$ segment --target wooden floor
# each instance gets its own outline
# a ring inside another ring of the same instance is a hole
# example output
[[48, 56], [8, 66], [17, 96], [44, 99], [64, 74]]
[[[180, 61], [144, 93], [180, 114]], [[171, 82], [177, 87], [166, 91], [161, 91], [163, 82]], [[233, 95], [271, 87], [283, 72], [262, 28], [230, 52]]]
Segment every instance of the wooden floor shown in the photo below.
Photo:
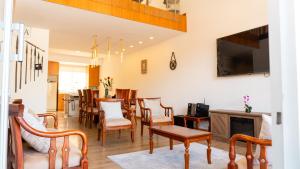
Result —
[[[74, 117], [64, 118], [64, 113], [59, 113], [59, 130], [72, 129], [77, 129], [81, 130], [87, 134], [88, 138], [88, 153], [89, 169], [100, 169], [104, 168], [111, 169], [119, 169], [120, 167], [116, 164], [107, 158], [107, 156], [118, 154], [128, 153], [138, 151], [145, 150], [149, 149], [148, 139], [149, 139], [148, 135], [148, 131], [145, 127], [143, 137], [141, 137], [140, 132], [140, 123], [138, 122], [136, 130], [135, 138], [135, 142], [131, 144], [130, 135], [130, 131], [122, 131], [120, 138], [118, 132], [112, 132], [108, 133], [107, 139], [106, 141], [106, 145], [102, 147], [99, 141], [97, 141], [97, 130], [95, 125], [92, 129], [79, 125], [78, 118]], [[155, 135], [154, 138], [154, 147], [161, 147], [169, 145], [169, 140]], [[218, 148], [228, 151], [228, 147], [229, 147], [228, 143], [220, 141], [214, 140], [213, 139], [212, 146]], [[70, 140], [76, 144], [80, 144], [79, 142], [79, 138], [73, 137]], [[237, 148], [237, 152], [244, 154], [245, 151], [243, 146]], [[174, 142], [175, 144], [179, 144], [181, 142]], [[199, 142], [205, 144], [207, 142]]]

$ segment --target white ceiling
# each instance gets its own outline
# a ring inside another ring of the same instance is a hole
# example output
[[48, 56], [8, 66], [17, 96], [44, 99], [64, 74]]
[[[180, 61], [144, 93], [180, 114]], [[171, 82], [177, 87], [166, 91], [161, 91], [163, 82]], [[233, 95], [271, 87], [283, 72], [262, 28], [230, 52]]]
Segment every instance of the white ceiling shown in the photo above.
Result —
[[[48, 29], [50, 30], [50, 52], [67, 54], [76, 56], [87, 56], [87, 52], [89, 52], [92, 45], [92, 36], [97, 34], [100, 53], [106, 53], [107, 49], [107, 40], [110, 36], [111, 41], [112, 52], [120, 51], [120, 39], [124, 39], [124, 48], [126, 49], [126, 53], [137, 51], [178, 35], [182, 34], [182, 32], [159, 27], [119, 18], [69, 7], [55, 4], [40, 0], [16, 0], [14, 21], [22, 22], [29, 26]], [[138, 41], [143, 41], [143, 44], [139, 44]], [[133, 48], [128, 47], [134, 44]], [[153, 40], [148, 39], [153, 36]]]

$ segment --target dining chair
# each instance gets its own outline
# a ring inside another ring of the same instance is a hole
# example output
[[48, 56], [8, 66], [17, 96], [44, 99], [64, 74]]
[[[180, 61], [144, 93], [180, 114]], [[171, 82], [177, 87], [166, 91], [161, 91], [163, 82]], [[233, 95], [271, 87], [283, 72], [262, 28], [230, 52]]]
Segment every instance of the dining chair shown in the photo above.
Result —
[[123, 105], [124, 106], [128, 108], [131, 107], [128, 105], [130, 105], [129, 101], [130, 89], [116, 89], [116, 94], [115, 92], [116, 96], [116, 99], [122, 99], [124, 100]]
[[155, 125], [174, 125], [174, 112], [172, 107], [167, 107], [162, 105], [160, 96], [157, 98], [138, 98], [138, 102], [140, 107], [141, 115], [141, 134], [143, 137], [143, 131], [144, 125], [151, 127]]
[[84, 118], [85, 120], [86, 116], [84, 109], [85, 111], [85, 104], [83, 96], [82, 91], [81, 89], [78, 89], [79, 99], [79, 123], [82, 124]]
[[86, 100], [86, 108], [87, 120], [89, 123], [89, 127], [92, 128], [92, 125], [95, 118], [99, 113], [99, 111], [98, 107], [94, 106], [94, 101], [93, 94], [91, 89], [87, 89], [86, 92], [87, 99]]
[[134, 133], [135, 125], [133, 115], [130, 109], [123, 107], [127, 112], [128, 110], [127, 116], [124, 116], [123, 112], [122, 111], [122, 105], [123, 99], [119, 99], [103, 98], [104, 99], [99, 99], [97, 100], [100, 112], [99, 120], [98, 133], [98, 139], [99, 141], [101, 137], [101, 144], [104, 145], [106, 141], [106, 133], [109, 131], [113, 131], [118, 130], [120, 135], [120, 131], [123, 130], [129, 129], [131, 132], [131, 141], [134, 142]]

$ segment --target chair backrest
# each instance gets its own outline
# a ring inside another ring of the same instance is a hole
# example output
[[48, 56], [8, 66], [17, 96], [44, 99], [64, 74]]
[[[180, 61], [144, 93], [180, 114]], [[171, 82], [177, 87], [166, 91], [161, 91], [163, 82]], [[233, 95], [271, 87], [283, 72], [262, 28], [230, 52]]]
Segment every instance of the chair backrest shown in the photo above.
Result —
[[116, 99], [123, 99], [124, 101], [124, 105], [125, 107], [129, 107], [129, 101], [130, 89], [116, 89]]
[[140, 98], [136, 99], [138, 100], [139, 107], [144, 108], [145, 108], [144, 99], [149, 99], [149, 100], [153, 99], [153, 100], [157, 99], [161, 99], [161, 97], [154, 97], [152, 98]]
[[19, 169], [23, 169], [24, 167], [23, 147], [21, 134], [21, 130], [20, 126], [15, 117], [23, 117], [24, 107], [24, 105], [16, 102], [17, 103], [11, 104], [9, 106], [9, 120], [10, 128], [9, 133], [8, 153], [8, 166], [10, 167], [14, 166], [12, 167]]
[[83, 100], [86, 105], [87, 102], [87, 89], [83, 89]]
[[92, 97], [93, 101], [92, 99], [93, 103], [93, 106], [96, 107], [97, 107], [97, 102], [96, 104], [95, 99], [99, 98], [99, 90], [92, 90]]
[[130, 93], [130, 104], [132, 105], [136, 105], [137, 91], [138, 90], [131, 90]]
[[87, 89], [86, 91], [87, 95], [87, 98], [86, 105], [92, 107], [93, 105], [93, 97], [92, 90], [91, 89]]
[[[124, 100], [122, 99], [108, 98], [101, 98], [97, 100], [99, 102], [97, 103], [104, 102], [121, 102], [121, 106], [123, 104]], [[100, 107], [98, 107], [100, 111], [102, 111], [101, 106], [100, 104], [96, 104]]]
[[259, 159], [260, 165], [260, 169], [266, 169], [268, 168], [268, 164], [266, 151], [266, 147], [268, 146], [272, 146], [272, 140], [262, 139], [257, 138], [246, 135], [240, 134], [236, 134], [232, 136], [230, 140], [230, 144], [229, 157], [230, 161], [228, 164], [228, 169], [238, 169], [237, 165], [235, 161], [236, 157], [236, 148], [235, 148], [237, 141], [243, 141], [247, 143], [246, 159], [247, 161], [247, 169], [253, 169], [253, 162], [254, 158], [253, 153], [253, 144], [255, 144], [258, 146], [260, 146], [260, 155]]
[[79, 88], [78, 90], [79, 98], [79, 107], [82, 108], [83, 106], [83, 97], [82, 92]]

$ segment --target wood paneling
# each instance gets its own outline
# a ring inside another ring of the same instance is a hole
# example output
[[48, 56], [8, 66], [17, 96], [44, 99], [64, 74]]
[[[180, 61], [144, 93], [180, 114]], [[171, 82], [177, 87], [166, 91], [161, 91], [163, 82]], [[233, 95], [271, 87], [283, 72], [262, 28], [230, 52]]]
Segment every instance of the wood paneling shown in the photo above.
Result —
[[171, 12], [153, 7], [145, 5], [135, 2], [131, 0], [76, 0], [46, 0], [49, 2], [55, 3], [63, 5], [77, 8], [95, 12], [108, 15], [122, 18], [135, 21], [149, 24], [171, 29], [186, 32], [187, 30], [186, 14], [181, 15]]
[[61, 93], [59, 94], [58, 95], [58, 110], [60, 111], [64, 111], [64, 103], [63, 99], [65, 94]]
[[59, 75], [59, 63], [57, 62], [52, 61], [48, 61], [48, 75]]
[[97, 87], [99, 86], [100, 76], [99, 78], [100, 72], [100, 66], [93, 67], [89, 66], [89, 85], [90, 89], [92, 87]]

